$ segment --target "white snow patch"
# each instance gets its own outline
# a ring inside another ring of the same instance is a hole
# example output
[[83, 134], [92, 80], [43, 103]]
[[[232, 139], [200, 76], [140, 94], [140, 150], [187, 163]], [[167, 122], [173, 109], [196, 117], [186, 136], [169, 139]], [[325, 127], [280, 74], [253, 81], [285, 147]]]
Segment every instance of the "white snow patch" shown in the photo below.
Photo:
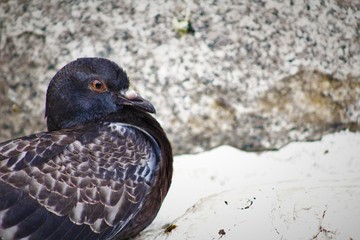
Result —
[[[139, 235], [136, 239], [286, 239], [360, 239], [360, 229], [357, 225], [360, 221], [360, 134], [346, 131], [325, 136], [322, 140], [315, 142], [303, 142], [291, 143], [278, 151], [266, 152], [261, 154], [244, 152], [228, 146], [222, 146], [207, 152], [195, 155], [185, 155], [175, 157], [173, 182], [169, 193], [157, 217], [149, 228]], [[165, 224], [173, 224], [177, 227], [168, 233], [164, 233]]]

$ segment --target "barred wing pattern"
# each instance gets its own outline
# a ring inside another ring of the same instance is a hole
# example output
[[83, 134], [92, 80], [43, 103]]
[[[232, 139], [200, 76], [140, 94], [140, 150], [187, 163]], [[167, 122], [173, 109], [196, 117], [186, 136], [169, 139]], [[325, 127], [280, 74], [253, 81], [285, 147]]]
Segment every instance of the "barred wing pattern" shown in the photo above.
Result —
[[158, 152], [159, 147], [153, 138], [138, 128], [118, 123], [105, 123], [99, 126], [85, 127], [69, 131], [65, 130], [36, 134], [6, 142], [0, 145], [0, 235], [7, 239], [21, 238], [38, 239], [65, 239], [69, 235], [73, 239], [79, 238], [96, 239], [109, 239], [113, 237], [139, 212], [152, 185], [160, 156]]

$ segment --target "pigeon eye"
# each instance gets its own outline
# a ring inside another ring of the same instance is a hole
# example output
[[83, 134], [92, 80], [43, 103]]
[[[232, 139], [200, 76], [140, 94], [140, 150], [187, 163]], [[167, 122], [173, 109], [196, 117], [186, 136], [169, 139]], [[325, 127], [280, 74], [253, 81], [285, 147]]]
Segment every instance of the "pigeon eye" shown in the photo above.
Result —
[[90, 89], [96, 92], [102, 93], [106, 91], [107, 91], [107, 87], [105, 83], [103, 81], [97, 80], [93, 80], [90, 84]]

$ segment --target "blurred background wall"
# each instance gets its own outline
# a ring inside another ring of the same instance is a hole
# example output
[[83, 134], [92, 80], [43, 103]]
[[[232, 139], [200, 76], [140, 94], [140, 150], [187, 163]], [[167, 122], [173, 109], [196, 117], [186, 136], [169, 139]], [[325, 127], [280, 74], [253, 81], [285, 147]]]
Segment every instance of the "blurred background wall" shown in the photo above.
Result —
[[360, 117], [360, 3], [356, 0], [313, 0], [227, 1], [205, 0], [173, 1], [168, 0], [150, 1], [137, 0], [107, 1], [88, 0], [68, 1], [43, 0], [20, 1], [0, 1], [0, 141], [39, 131], [46, 130], [44, 111], [46, 88], [53, 75], [65, 64], [79, 57], [92, 56], [109, 58], [123, 67], [129, 75], [132, 87], [154, 104], [158, 112], [156, 116], [163, 125], [171, 140], [176, 154], [202, 151], [219, 145], [228, 144], [242, 149], [255, 151], [278, 148], [291, 141], [319, 139], [323, 134], [344, 129], [359, 131]]

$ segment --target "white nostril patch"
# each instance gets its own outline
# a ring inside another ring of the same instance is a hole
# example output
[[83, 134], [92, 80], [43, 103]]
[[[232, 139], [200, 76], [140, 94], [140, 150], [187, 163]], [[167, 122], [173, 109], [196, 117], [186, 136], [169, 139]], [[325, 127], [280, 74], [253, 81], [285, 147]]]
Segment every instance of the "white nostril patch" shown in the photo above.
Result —
[[130, 89], [125, 92], [125, 97], [131, 100], [136, 98], [138, 96], [136, 92], [134, 90]]

